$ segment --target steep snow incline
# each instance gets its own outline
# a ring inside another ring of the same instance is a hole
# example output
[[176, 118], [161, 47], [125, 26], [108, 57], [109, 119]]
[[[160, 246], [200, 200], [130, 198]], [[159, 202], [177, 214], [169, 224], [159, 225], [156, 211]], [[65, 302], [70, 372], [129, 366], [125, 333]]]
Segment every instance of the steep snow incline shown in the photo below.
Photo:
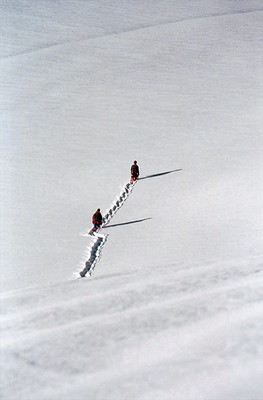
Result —
[[[179, 167], [183, 168], [183, 173], [140, 182], [136, 192], [127, 206], [117, 214], [116, 223], [151, 218], [147, 223], [147, 235], [136, 224], [111, 230], [112, 247], [107, 246], [107, 265], [114, 266], [114, 273], [123, 270], [120, 261], [126, 265], [171, 263], [175, 261], [191, 263], [198, 259], [200, 263], [215, 260], [223, 254], [232, 258], [261, 252], [262, 206], [262, 53], [262, 12], [227, 15], [218, 18], [194, 19], [177, 24], [159, 25], [146, 29], [66, 45], [3, 60], [2, 88], [3, 112], [2, 124], [1, 227], [2, 242], [1, 255], [1, 290], [5, 290], [60, 281], [62, 276], [69, 278], [76, 269], [87, 239], [78, 237], [96, 208], [106, 209], [117, 190], [119, 183], [128, 179], [130, 164], [136, 157], [144, 175]], [[185, 9], [189, 15], [200, 11], [200, 4], [171, 1], [163, 13], [171, 12], [179, 18], [183, 18]], [[248, 8], [247, 2], [220, 2], [220, 7], [207, 0], [205, 16], [218, 7], [223, 13], [232, 7], [241, 11]], [[143, 9], [146, 18], [150, 12], [143, 1], [139, 6], [134, 4], [127, 9], [134, 15]], [[58, 15], [54, 14], [53, 23], [59, 37], [60, 25], [56, 25]], [[165, 5], [155, 2], [155, 7], [162, 9]], [[36, 0], [33, 7], [43, 6]], [[140, 256], [150, 247], [146, 257]], [[156, 23], [161, 20], [156, 13]]]
[[[1, 230], [1, 400], [200, 400], [263, 400], [262, 367], [263, 349], [262, 304], [262, 137], [263, 115], [262, 58], [263, 12], [243, 12], [262, 7], [262, 0], [177, 0], [133, 1], [93, 0], [64, 2], [48, 0], [5, 0], [0, 4], [1, 17], [8, 26], [2, 37], [1, 81]], [[120, 182], [127, 182], [133, 159], [138, 159], [141, 173], [150, 179], [140, 180], [129, 200], [114, 217], [114, 224], [106, 225], [111, 241], [103, 249], [103, 256], [93, 278], [73, 280], [72, 275], [87, 244], [87, 238], [79, 235], [88, 225], [95, 209], [105, 210], [118, 191]], [[173, 168], [183, 168], [179, 173], [163, 174]]]

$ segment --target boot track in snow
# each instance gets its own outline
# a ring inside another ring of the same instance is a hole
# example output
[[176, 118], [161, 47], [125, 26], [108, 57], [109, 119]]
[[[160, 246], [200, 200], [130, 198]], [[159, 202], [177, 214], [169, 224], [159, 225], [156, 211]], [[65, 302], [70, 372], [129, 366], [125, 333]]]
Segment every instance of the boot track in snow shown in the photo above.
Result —
[[[90, 276], [94, 270], [96, 265], [101, 257], [102, 250], [107, 240], [109, 235], [105, 233], [105, 235], [100, 233], [101, 228], [100, 230], [95, 232], [91, 231], [83, 233], [84, 236], [93, 235], [94, 239], [91, 245], [88, 249], [89, 258], [85, 263], [85, 267], [79, 273], [80, 277], [85, 277], [88, 272]], [[134, 183], [127, 183], [122, 189], [120, 194], [117, 198], [113, 204], [103, 217], [101, 229], [106, 226], [117, 212], [123, 205], [131, 193], [137, 181], [132, 182]]]

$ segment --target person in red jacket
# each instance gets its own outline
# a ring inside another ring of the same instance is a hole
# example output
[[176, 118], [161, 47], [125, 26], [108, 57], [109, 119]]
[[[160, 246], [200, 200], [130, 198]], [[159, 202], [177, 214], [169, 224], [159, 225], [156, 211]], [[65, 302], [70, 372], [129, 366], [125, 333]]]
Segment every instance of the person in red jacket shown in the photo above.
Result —
[[131, 177], [130, 181], [133, 182], [137, 180], [139, 176], [139, 168], [137, 164], [137, 161], [135, 160], [133, 165], [131, 167]]
[[93, 231], [97, 231], [100, 227], [102, 224], [102, 215], [99, 208], [98, 208], [92, 217], [93, 228], [92, 229]]

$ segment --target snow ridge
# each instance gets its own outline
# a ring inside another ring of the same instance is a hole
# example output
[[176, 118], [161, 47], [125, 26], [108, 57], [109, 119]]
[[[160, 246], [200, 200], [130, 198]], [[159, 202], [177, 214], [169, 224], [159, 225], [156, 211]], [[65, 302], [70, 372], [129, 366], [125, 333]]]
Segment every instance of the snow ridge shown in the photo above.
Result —
[[[109, 234], [102, 234], [98, 232], [92, 234], [96, 237], [95, 238], [92, 243], [92, 247], [88, 248], [89, 259], [85, 262], [85, 266], [82, 271], [78, 272], [81, 277], [85, 277], [86, 274], [89, 273], [90, 277], [96, 266], [101, 257], [102, 250], [108, 238]], [[102, 229], [106, 226], [117, 212], [123, 205], [131, 193], [137, 181], [133, 181], [135, 182], [128, 183], [123, 187], [119, 195], [111, 207], [106, 212], [103, 218], [102, 223]], [[84, 235], [88, 235], [85, 232]]]

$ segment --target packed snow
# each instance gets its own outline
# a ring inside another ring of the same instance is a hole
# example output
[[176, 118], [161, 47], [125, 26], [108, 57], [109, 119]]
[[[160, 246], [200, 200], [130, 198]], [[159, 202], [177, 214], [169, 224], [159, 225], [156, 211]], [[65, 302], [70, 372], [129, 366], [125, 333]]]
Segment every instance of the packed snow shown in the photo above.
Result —
[[[122, 0], [72, 0], [68, 2], [45, 0], [3, 0], [0, 5], [1, 33], [1, 335], [0, 400], [259, 400], [263, 400], [263, 315], [262, 242], [263, 212], [262, 155], [263, 96], [263, 6], [261, 0], [173, 0]], [[107, 237], [92, 275], [81, 278], [79, 274], [90, 256], [94, 238], [82, 233], [91, 230], [91, 216], [99, 206], [105, 216], [121, 198], [122, 202], [102, 232]], [[141, 177], [125, 200], [121, 195], [130, 178], [130, 168], [135, 158], [140, 166]]]

